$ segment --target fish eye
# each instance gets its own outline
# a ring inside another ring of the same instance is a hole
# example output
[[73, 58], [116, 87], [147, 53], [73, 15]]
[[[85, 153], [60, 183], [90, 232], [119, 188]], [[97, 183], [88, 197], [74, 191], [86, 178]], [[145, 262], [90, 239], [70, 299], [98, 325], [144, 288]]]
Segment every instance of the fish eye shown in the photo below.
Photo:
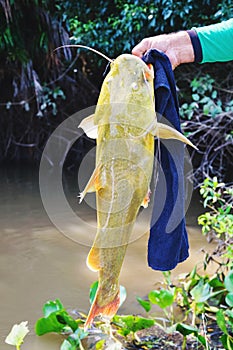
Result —
[[135, 82], [134, 81], [131, 85], [132, 89], [134, 90], [138, 90], [138, 84]]

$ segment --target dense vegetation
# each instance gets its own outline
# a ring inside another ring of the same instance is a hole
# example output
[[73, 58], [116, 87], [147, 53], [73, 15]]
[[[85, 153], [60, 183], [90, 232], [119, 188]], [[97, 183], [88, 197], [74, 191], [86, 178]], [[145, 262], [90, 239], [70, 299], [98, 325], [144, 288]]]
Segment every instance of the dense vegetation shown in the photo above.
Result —
[[[233, 6], [231, 0], [217, 1], [204, 0], [197, 2], [192, 0], [184, 1], [163, 0], [153, 1], [101, 1], [97, 3], [89, 1], [31, 1], [3, 0], [0, 7], [0, 55], [1, 63], [0, 86], [1, 90], [0, 103], [1, 114], [0, 143], [0, 160], [39, 159], [45, 143], [53, 129], [69, 115], [96, 102], [106, 66], [106, 62], [97, 55], [81, 50], [66, 48], [54, 52], [54, 48], [71, 43], [89, 45], [112, 57], [116, 56], [123, 52], [130, 52], [132, 47], [144, 37], [165, 32], [169, 32], [222, 21], [232, 16]], [[184, 128], [194, 142], [199, 145], [202, 154], [196, 155], [194, 161], [195, 168], [199, 169], [195, 175], [197, 184], [202, 182], [205, 175], [217, 175], [221, 179], [225, 178], [231, 164], [232, 150], [229, 146], [232, 142], [232, 130], [231, 115], [232, 109], [231, 96], [232, 76], [231, 71], [232, 63], [227, 64], [193, 65], [180, 67], [176, 71], [177, 84], [180, 91], [181, 112], [186, 122]], [[206, 132], [208, 137], [208, 153], [206, 143], [201, 142]], [[213, 142], [216, 136], [214, 131], [215, 125], [218, 129], [218, 142]], [[207, 129], [199, 128], [202, 123], [207, 123]], [[212, 155], [216, 151], [218, 155]]]
[[[54, 53], [57, 47], [71, 43], [87, 45], [94, 47], [111, 57], [115, 57], [123, 52], [130, 52], [132, 47], [144, 37], [218, 22], [233, 17], [233, 4], [231, 0], [186, 0], [128, 1], [118, 0], [97, 2], [80, 0], [61, 1], [35, 0], [1, 0], [0, 5], [0, 114], [0, 161], [35, 161], [39, 161], [45, 144], [52, 131], [68, 116], [77, 111], [96, 103], [107, 62], [91, 52], [63, 47]], [[219, 243], [213, 253], [206, 253], [204, 265], [214, 262], [217, 266], [213, 277], [199, 275], [196, 268], [176, 285], [171, 282], [169, 274], [165, 275], [165, 282], [161, 288], [150, 292], [147, 300], [138, 298], [139, 302], [148, 313], [153, 303], [165, 310], [165, 317], [171, 327], [184, 335], [182, 349], [186, 348], [186, 336], [192, 333], [205, 348], [209, 349], [208, 334], [200, 331], [200, 324], [205, 327], [203, 316], [218, 323], [219, 328], [222, 333], [221, 342], [225, 349], [233, 349], [233, 300], [232, 245], [233, 227], [232, 204], [232, 187], [224, 182], [230, 182], [233, 153], [233, 116], [232, 85], [233, 81], [232, 62], [222, 64], [186, 65], [177, 68], [175, 72], [176, 80], [179, 91], [180, 108], [183, 130], [201, 151], [193, 153], [194, 177], [195, 185], [200, 187], [204, 207], [210, 210], [201, 215], [198, 220], [205, 235], [217, 237]], [[51, 331], [62, 332], [68, 329], [71, 334], [64, 342], [62, 350], [81, 348], [81, 340], [87, 335], [82, 330], [83, 319], [73, 321], [60, 302], [48, 302], [44, 308], [44, 317], [37, 325], [37, 335]], [[119, 316], [113, 322], [119, 334], [126, 336], [156, 321], [152, 318], [126, 318]], [[18, 329], [20, 337], [15, 333], [9, 344], [16, 345], [18, 350], [28, 330], [24, 321]], [[176, 320], [172, 310], [175, 305], [181, 307], [184, 317], [180, 322]], [[77, 147], [85, 147], [90, 140], [75, 146], [72, 154], [76, 154]], [[142, 348], [152, 348], [148, 342]], [[103, 349], [103, 341], [98, 348]]]

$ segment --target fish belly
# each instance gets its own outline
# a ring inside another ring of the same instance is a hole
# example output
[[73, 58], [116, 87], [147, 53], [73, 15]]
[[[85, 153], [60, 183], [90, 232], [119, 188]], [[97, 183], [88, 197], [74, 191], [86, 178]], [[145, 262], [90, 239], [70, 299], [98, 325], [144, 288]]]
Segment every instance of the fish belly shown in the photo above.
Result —
[[[97, 221], [98, 225], [97, 232], [94, 243], [88, 256], [87, 263], [90, 269], [99, 272], [99, 283], [97, 292], [86, 322], [86, 327], [90, 324], [97, 315], [104, 315], [110, 317], [114, 316], [119, 306], [119, 276], [132, 230], [140, 207], [148, 193], [153, 164], [153, 143], [150, 138], [149, 143], [144, 139], [140, 141], [133, 139], [132, 141], [119, 139], [112, 142], [105, 147], [99, 148], [97, 163], [102, 165], [98, 180], [98, 191], [96, 192], [97, 206]], [[144, 146], [149, 144], [149, 148]]]

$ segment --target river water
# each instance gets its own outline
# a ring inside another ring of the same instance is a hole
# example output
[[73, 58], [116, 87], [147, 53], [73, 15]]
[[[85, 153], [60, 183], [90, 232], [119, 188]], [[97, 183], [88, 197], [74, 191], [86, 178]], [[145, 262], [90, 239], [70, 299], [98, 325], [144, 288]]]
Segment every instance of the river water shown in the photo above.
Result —
[[[21, 350], [58, 350], [61, 339], [54, 335], [39, 337], [35, 336], [33, 328], [36, 320], [42, 316], [42, 306], [47, 301], [59, 298], [67, 309], [87, 312], [89, 308], [88, 294], [91, 283], [97, 279], [97, 275], [89, 270], [86, 266], [86, 259], [89, 249], [87, 245], [77, 243], [63, 235], [52, 223], [45, 212], [40, 195], [38, 181], [38, 172], [36, 168], [22, 165], [18, 167], [2, 166], [0, 170], [0, 192], [1, 196], [0, 209], [0, 299], [1, 303], [0, 320], [0, 349], [10, 349], [11, 347], [3, 342], [13, 324], [28, 320], [30, 333], [26, 338]], [[136, 313], [142, 311], [136, 300], [136, 296], [144, 297], [157, 283], [163, 279], [161, 272], [154, 271], [147, 266], [147, 243], [148, 235], [144, 234], [129, 245], [124, 263], [120, 280], [121, 284], [126, 287], [128, 297], [118, 313]], [[187, 214], [187, 223], [190, 245], [190, 258], [178, 266], [172, 273], [174, 280], [180, 273], [189, 272], [203, 257], [202, 248], [209, 250], [210, 246], [202, 235], [196, 223], [196, 218], [201, 209], [198, 200], [193, 200]], [[88, 220], [94, 220], [88, 209], [80, 207], [81, 213]], [[71, 188], [70, 195], [76, 199], [77, 192], [76, 188]]]

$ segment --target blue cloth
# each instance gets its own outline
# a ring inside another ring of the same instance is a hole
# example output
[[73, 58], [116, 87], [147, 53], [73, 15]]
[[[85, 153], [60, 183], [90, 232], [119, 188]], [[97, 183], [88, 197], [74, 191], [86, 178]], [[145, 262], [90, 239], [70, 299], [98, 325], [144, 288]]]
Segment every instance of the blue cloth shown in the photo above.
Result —
[[[185, 260], [189, 255], [188, 251], [189, 247], [184, 215], [185, 198], [184, 187], [184, 144], [176, 140], [164, 140], [160, 139], [157, 143], [156, 149], [157, 149], [155, 160], [155, 171], [158, 175], [157, 182], [155, 185], [153, 211], [152, 213], [150, 235], [148, 245], [148, 265], [155, 270], [167, 271], [175, 268], [177, 264]], [[178, 103], [174, 76], [170, 62], [166, 55], [156, 50], [152, 49], [143, 57], [144, 62], [153, 64], [155, 75], [154, 83], [155, 99], [155, 109], [157, 113], [158, 121], [171, 125], [175, 128], [180, 131], [180, 123]]]

